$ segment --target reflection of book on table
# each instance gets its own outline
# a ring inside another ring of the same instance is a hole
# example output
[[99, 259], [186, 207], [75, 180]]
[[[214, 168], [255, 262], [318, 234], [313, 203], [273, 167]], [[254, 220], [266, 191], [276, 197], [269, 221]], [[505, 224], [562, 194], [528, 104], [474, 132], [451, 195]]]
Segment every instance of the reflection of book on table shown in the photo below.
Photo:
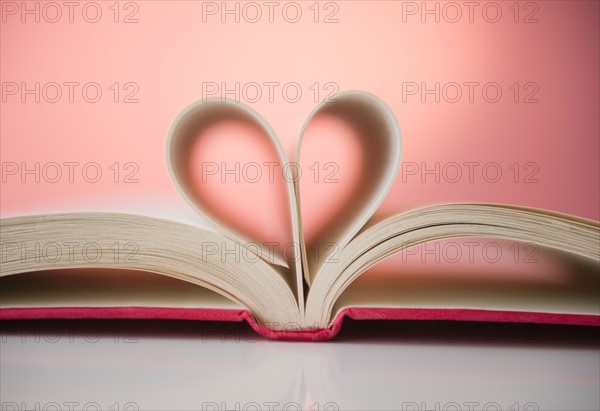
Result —
[[[290, 164], [270, 126], [255, 112], [242, 104], [212, 100], [192, 105], [180, 114], [171, 128], [167, 148], [167, 161], [172, 179], [186, 201], [215, 226], [213, 231], [165, 219], [133, 214], [88, 212], [33, 215], [1, 219], [2, 241], [1, 318], [179, 318], [233, 321], [247, 319], [256, 330], [272, 338], [321, 340], [333, 337], [339, 329], [343, 315], [364, 319], [375, 318], [461, 319], [468, 320], [563, 323], [599, 325], [598, 261], [600, 257], [600, 232], [598, 222], [543, 210], [496, 204], [445, 204], [416, 209], [377, 221], [369, 220], [388, 193], [399, 166], [401, 146], [400, 133], [393, 113], [377, 97], [360, 91], [337, 94], [335, 101], [319, 104], [307, 118], [301, 134], [316, 115], [325, 114], [342, 119], [369, 142], [363, 145], [375, 165], [362, 175], [354, 201], [348, 202], [345, 209], [308, 244], [303, 237], [298, 177], [286, 179], [292, 240], [286, 252], [255, 241], [213, 216], [194, 193], [187, 155], [201, 130], [228, 119], [243, 122], [267, 134], [283, 165]], [[569, 259], [576, 268], [562, 289], [515, 281], [498, 289], [479, 275], [454, 287], [445, 280], [443, 291], [430, 284], [403, 284], [416, 292], [406, 299], [400, 281], [396, 287], [389, 283], [361, 288], [357, 278], [368, 269], [388, 257], [421, 244], [450, 238], [488, 238], [530, 243]], [[88, 249], [64, 246], [76, 240], [78, 244], [94, 244]], [[296, 149], [299, 161], [300, 140]]]

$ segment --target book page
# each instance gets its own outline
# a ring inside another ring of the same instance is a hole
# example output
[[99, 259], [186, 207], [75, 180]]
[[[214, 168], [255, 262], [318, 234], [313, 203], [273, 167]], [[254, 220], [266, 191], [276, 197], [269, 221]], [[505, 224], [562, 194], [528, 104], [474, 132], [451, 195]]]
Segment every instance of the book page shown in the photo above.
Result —
[[[466, 309], [600, 315], [600, 297], [597, 292], [600, 279], [597, 274], [599, 263], [559, 254], [552, 250], [506, 240], [469, 238], [435, 241], [412, 248], [408, 252], [394, 255], [368, 270], [347, 288], [336, 302], [333, 312], [337, 313], [347, 307]], [[398, 271], [396, 267], [401, 264], [404, 270]]]
[[[308, 285], [312, 283], [328, 257], [346, 246], [351, 239], [369, 219], [384, 199], [396, 175], [401, 155], [401, 139], [399, 126], [393, 113], [382, 100], [368, 93], [353, 91], [337, 94], [330, 100], [325, 101], [316, 107], [305, 120], [297, 145], [296, 160], [305, 174], [295, 184], [302, 217], [302, 229], [306, 257], [304, 274]], [[306, 150], [303, 156], [303, 145]], [[315, 153], [322, 155], [315, 157]]]
[[129, 270], [76, 269], [74, 270], [53, 270], [28, 273], [0, 278], [0, 308], [33, 307], [149, 307], [243, 309], [241, 305], [215, 292], [191, 283], [153, 273]]
[[[541, 210], [489, 204], [447, 204], [421, 208], [388, 218], [363, 231], [344, 249], [336, 255], [336, 260], [329, 263], [312, 288], [307, 303], [307, 321], [326, 321], [338, 297], [366, 271], [396, 254], [404, 257], [419, 251], [424, 258], [432, 254], [438, 261], [442, 255], [448, 259], [462, 256], [466, 251], [471, 259], [475, 252], [489, 252], [495, 257], [503, 250], [499, 245], [504, 240], [512, 241], [512, 251], [516, 259], [530, 257], [531, 252], [544, 248], [552, 249], [556, 253], [561, 253], [596, 263], [600, 260], [600, 229], [597, 222], [557, 213], [551, 213]], [[454, 242], [448, 257], [435, 241], [466, 238], [466, 248]], [[473, 245], [480, 245], [478, 250], [472, 249]], [[445, 265], [449, 270], [453, 267], [450, 263]], [[405, 269], [396, 271], [401, 275]]]

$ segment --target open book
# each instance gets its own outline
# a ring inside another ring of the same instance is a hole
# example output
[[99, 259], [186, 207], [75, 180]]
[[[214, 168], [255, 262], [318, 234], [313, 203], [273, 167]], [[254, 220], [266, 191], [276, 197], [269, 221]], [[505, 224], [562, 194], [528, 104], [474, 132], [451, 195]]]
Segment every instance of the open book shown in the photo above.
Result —
[[[256, 331], [273, 339], [324, 340], [335, 337], [344, 316], [360, 319], [443, 319], [530, 322], [600, 325], [600, 294], [598, 286], [598, 262], [600, 258], [600, 230], [598, 222], [543, 210], [496, 204], [441, 204], [413, 210], [376, 221], [371, 218], [388, 192], [397, 173], [401, 155], [401, 137], [396, 118], [387, 105], [374, 95], [354, 91], [337, 94], [333, 100], [321, 103], [310, 113], [301, 130], [294, 163], [289, 161], [272, 129], [260, 115], [243, 104], [215, 99], [192, 104], [177, 117], [170, 130], [166, 148], [167, 163], [172, 181], [186, 200], [213, 228], [206, 229], [172, 220], [141, 215], [104, 212], [82, 212], [29, 215], [1, 219], [1, 240], [0, 319], [54, 318], [161, 318], [236, 321], [247, 320]], [[211, 125], [228, 120], [240, 121], [257, 129], [267, 136], [289, 176], [285, 179], [292, 245], [284, 250], [253, 240], [213, 214], [196, 194], [190, 173], [189, 152], [200, 133]], [[564, 291], [516, 281], [508, 287], [495, 289], [476, 277], [447, 292], [431, 284], [421, 284], [408, 299], [402, 287], [395, 289], [385, 282], [379, 287], [351, 287], [360, 275], [380, 261], [417, 245], [450, 238], [491, 238], [530, 243], [570, 260], [576, 272]], [[362, 173], [356, 198], [308, 244], [302, 230], [299, 175], [298, 170], [301, 139], [311, 119], [324, 113], [342, 120], [368, 139], [368, 154], [375, 165]]]

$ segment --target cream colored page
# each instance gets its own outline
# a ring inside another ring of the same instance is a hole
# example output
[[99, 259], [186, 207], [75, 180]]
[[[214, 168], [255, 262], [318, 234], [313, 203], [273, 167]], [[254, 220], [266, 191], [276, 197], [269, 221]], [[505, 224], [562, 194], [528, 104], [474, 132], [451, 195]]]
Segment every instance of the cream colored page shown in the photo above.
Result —
[[[334, 305], [332, 319], [339, 311], [349, 307], [404, 308], [464, 309], [576, 314], [600, 315], [600, 296], [597, 291], [599, 283], [592, 267], [583, 272], [575, 270], [570, 272], [568, 268], [558, 265], [543, 273], [538, 273], [537, 281], [524, 279], [527, 273], [521, 273], [522, 278], [515, 278], [511, 281], [501, 278], [511, 276], [510, 268], [503, 273], [498, 272], [492, 278], [483, 266], [478, 274], [452, 271], [453, 267], [444, 269], [437, 267], [410, 272], [384, 273], [376, 269], [360, 278], [342, 293]], [[539, 274], [546, 275], [545, 281]]]
[[188, 282], [152, 273], [127, 270], [78, 269], [35, 272], [0, 278], [0, 308], [31, 307], [152, 307], [241, 309], [240, 305], [227, 298], [205, 288]]
[[[401, 156], [401, 138], [399, 126], [393, 112], [383, 101], [370, 93], [353, 91], [336, 94], [331, 101], [325, 101], [320, 104], [309, 114], [302, 127], [296, 148], [296, 162], [302, 166], [302, 179], [298, 178], [295, 184], [300, 217], [303, 202], [301, 186], [308, 187], [315, 176], [308, 172], [314, 166], [302, 161], [302, 141], [311, 138], [311, 125], [317, 119], [328, 118], [331, 123], [342, 123], [348, 141], [339, 142], [340, 145], [357, 145], [363, 157], [359, 164], [346, 164], [346, 166], [361, 169], [356, 182], [333, 180], [331, 185], [340, 184], [346, 186], [355, 183], [351, 197], [343, 205], [342, 209], [321, 227], [319, 227], [317, 235], [305, 244], [305, 237], [302, 242], [304, 261], [304, 276], [309, 286], [314, 281], [328, 256], [344, 248], [373, 214], [386, 196], [396, 176]], [[305, 202], [324, 202], [326, 198], [304, 198]], [[331, 126], [334, 130], [328, 132], [337, 132], [339, 127]], [[335, 169], [339, 164], [329, 163]], [[329, 137], [319, 133], [317, 137]]]
[[[307, 321], [323, 321], [329, 316], [342, 293], [370, 268], [396, 255], [401, 255], [412, 247], [424, 245], [433, 241], [456, 238], [475, 238], [501, 241], [508, 239], [515, 242], [528, 243], [551, 249], [550, 253], [570, 255], [597, 263], [599, 259], [600, 231], [596, 222], [528, 209], [497, 205], [449, 204], [423, 208], [392, 217], [363, 232], [344, 250], [338, 256], [338, 262], [329, 265], [313, 286], [307, 305]], [[449, 287], [463, 287], [469, 291], [476, 283], [477, 277], [473, 275], [472, 282], [466, 281], [445, 283], [442, 276], [439, 281]], [[395, 274], [400, 278], [409, 273], [409, 268], [399, 263], [395, 267]], [[496, 301], [504, 300], [509, 308], [510, 301], [506, 295], [510, 295], [511, 290], [499, 291]], [[391, 298], [392, 294], [382, 294], [380, 306]], [[516, 284], [515, 291], [520, 292], [527, 289], [526, 284]], [[438, 301], [451, 306], [457, 302], [447, 298]], [[441, 268], [452, 270], [452, 264], [441, 264]], [[573, 307], [577, 304], [576, 297], [571, 297]], [[462, 290], [458, 288], [453, 295], [461, 295]], [[482, 303], [495, 300], [482, 297]], [[419, 293], [415, 293], [413, 298], [420, 298]], [[400, 291], [402, 302], [402, 289], [392, 288]], [[370, 302], [375, 303], [376, 298], [371, 298]], [[597, 275], [592, 279], [598, 281]]]
[[[198, 192], [199, 188], [206, 190], [204, 185], [197, 186], [191, 173], [192, 167], [189, 155], [203, 132], [218, 124], [222, 124], [230, 121], [242, 123], [249, 127], [261, 131], [261, 142], [274, 149], [275, 160], [283, 169], [288, 162], [280, 141], [267, 121], [247, 105], [217, 98], [196, 102], [185, 108], [174, 121], [169, 133], [166, 145], [166, 159], [168, 171], [174, 185], [190, 207], [200, 214], [214, 229], [250, 250], [258, 249], [257, 255], [267, 262], [290, 269], [280, 271], [294, 293], [302, 311], [304, 302], [303, 287], [301, 272], [300, 255], [296, 253], [297, 247], [291, 247], [292, 255], [284, 256], [278, 248], [274, 248], [243, 233], [220, 215], [211, 212]], [[298, 220], [295, 194], [291, 180], [283, 179], [285, 184], [288, 215], [285, 224], [290, 226], [292, 244], [299, 244], [300, 238], [297, 222]], [[244, 214], [244, 202], [239, 202], [239, 213]], [[244, 200], [256, 202], [260, 201], [257, 197]], [[245, 214], [244, 219], [253, 219], [252, 215]]]

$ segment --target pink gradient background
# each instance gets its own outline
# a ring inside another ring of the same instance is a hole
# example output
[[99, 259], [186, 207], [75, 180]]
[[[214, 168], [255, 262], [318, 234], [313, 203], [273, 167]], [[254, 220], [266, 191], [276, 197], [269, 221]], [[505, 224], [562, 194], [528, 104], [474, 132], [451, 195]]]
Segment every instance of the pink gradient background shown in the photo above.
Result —
[[[495, 202], [545, 208], [598, 220], [600, 216], [599, 35], [599, 3], [589, 1], [539, 2], [538, 24], [514, 23], [505, 3], [501, 22], [490, 24], [476, 14], [474, 23], [421, 22], [417, 15], [402, 23], [402, 2], [341, 1], [336, 24], [313, 23], [306, 1], [301, 3], [307, 16], [295, 24], [286, 23], [278, 14], [274, 23], [221, 22], [215, 15], [202, 23], [202, 2], [139, 1], [138, 24], [115, 24], [109, 14], [96, 24], [89, 24], [76, 15], [75, 23], [22, 23], [13, 15], [0, 28], [2, 82], [98, 82], [106, 95], [96, 104], [85, 103], [79, 96], [73, 104], [64, 97], [59, 103], [21, 103], [16, 95], [1, 104], [1, 162], [98, 162], [106, 174], [96, 185], [84, 182], [21, 183], [14, 176], [1, 186], [0, 211], [5, 216], [60, 209], [92, 209], [106, 203], [125, 204], [121, 211], [138, 202], [171, 204], [181, 211], [186, 207], [169, 179], [164, 159], [165, 139], [174, 117], [187, 105], [202, 98], [202, 83], [297, 82], [302, 86], [303, 96], [298, 103], [287, 103], [277, 93], [275, 102], [250, 103], [273, 127], [291, 159], [304, 118], [316, 104], [309, 88], [313, 83], [337, 82], [340, 90], [360, 89], [376, 94], [389, 105], [398, 118], [403, 134], [403, 162], [426, 163], [499, 162], [505, 174], [512, 163], [538, 163], [537, 184], [515, 183], [508, 177], [491, 184], [478, 177], [476, 182], [423, 182], [417, 177], [398, 178], [377, 214], [382, 216], [425, 205], [444, 202]], [[239, 202], [240, 208], [223, 211], [262, 238], [284, 241], [288, 234], [283, 205], [275, 201], [277, 194], [249, 195], [248, 187], [219, 195]], [[498, 82], [505, 93], [499, 103], [487, 103], [477, 94], [473, 104], [464, 97], [459, 103], [421, 101], [417, 95], [402, 100], [402, 82]], [[337, 188], [303, 182], [304, 214], [309, 234], [347, 200], [343, 194], [356, 172], [345, 170], [346, 179]], [[338, 161], [344, 165], [360, 163], [335, 137], [318, 144], [307, 142], [305, 158]], [[508, 87], [514, 83], [536, 82], [540, 89], [536, 104], [514, 103]], [[108, 167], [115, 162], [139, 164], [136, 184], [113, 183]], [[138, 83], [137, 104], [113, 103], [109, 86], [114, 83]], [[263, 154], [249, 150], [237, 153], [251, 162]], [[256, 193], [274, 188], [255, 186]], [[109, 4], [101, 3], [106, 14]]]

